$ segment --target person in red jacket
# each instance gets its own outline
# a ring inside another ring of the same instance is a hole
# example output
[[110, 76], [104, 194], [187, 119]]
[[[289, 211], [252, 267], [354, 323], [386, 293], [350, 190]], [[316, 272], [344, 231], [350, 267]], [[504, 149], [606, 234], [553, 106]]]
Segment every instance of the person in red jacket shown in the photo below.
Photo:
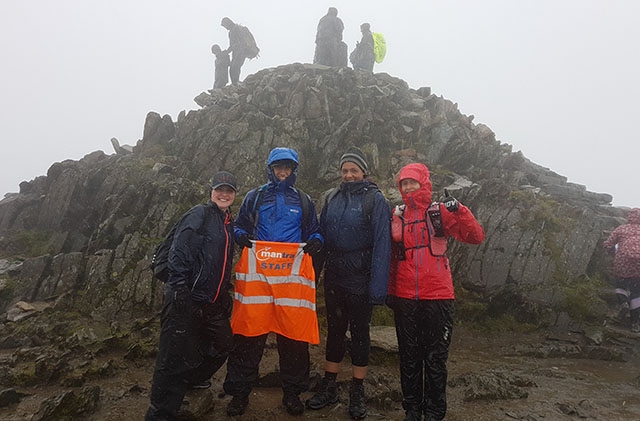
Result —
[[392, 221], [393, 255], [387, 302], [393, 311], [399, 347], [401, 384], [406, 420], [421, 420], [424, 412], [425, 420], [443, 420], [446, 413], [446, 403], [447, 361], [453, 325], [454, 290], [449, 262], [446, 254], [446, 238], [451, 237], [466, 243], [479, 244], [484, 240], [484, 230], [469, 209], [449, 195], [444, 202], [431, 204], [432, 189], [428, 167], [420, 163], [411, 163], [402, 168], [398, 177], [398, 186], [405, 204], [396, 208]]

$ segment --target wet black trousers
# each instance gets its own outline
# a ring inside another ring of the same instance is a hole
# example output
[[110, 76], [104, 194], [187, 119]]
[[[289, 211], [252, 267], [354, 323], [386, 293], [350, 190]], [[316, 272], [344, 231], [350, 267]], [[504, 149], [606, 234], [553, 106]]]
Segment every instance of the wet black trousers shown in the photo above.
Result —
[[[226, 394], [237, 396], [248, 396], [259, 377], [259, 366], [263, 353], [267, 337], [267, 334], [254, 337], [249, 337], [241, 335], [234, 335], [234, 351], [230, 354], [227, 364], [227, 375], [223, 386]], [[284, 393], [297, 395], [309, 389], [309, 379], [310, 361], [308, 343], [291, 339], [281, 335], [277, 334], [277, 346], [279, 355], [280, 373]]]
[[440, 420], [444, 419], [447, 407], [446, 400], [447, 362], [453, 326], [453, 300], [412, 300], [393, 297], [389, 297], [388, 303], [394, 311], [396, 330], [398, 339], [400, 360], [401, 384], [403, 395], [403, 409], [408, 410], [417, 410], [425, 414], [425, 419]]
[[325, 287], [325, 299], [327, 315], [328, 329], [326, 348], [326, 360], [332, 362], [339, 363], [343, 360], [346, 350], [345, 334], [348, 328], [351, 333], [351, 358], [353, 366], [364, 367], [368, 366], [370, 353], [370, 328], [373, 306], [369, 301], [368, 295], [359, 295], [351, 294], [344, 290], [337, 288]]
[[144, 420], [171, 420], [175, 419], [188, 387], [193, 384], [197, 384], [209, 379], [225, 362], [232, 348], [233, 337], [229, 321], [232, 299], [226, 295], [215, 304], [206, 306], [194, 303], [188, 313], [182, 314], [175, 311], [173, 300], [173, 290], [166, 286], [161, 317], [161, 329], [159, 347], [151, 390], [150, 405]]

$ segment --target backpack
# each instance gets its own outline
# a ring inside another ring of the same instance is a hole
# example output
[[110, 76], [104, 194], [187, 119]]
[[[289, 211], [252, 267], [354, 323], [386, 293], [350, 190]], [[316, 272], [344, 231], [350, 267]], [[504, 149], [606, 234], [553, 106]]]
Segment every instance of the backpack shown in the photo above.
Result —
[[427, 247], [434, 257], [445, 257], [447, 249], [447, 239], [444, 232], [439, 202], [433, 202], [426, 211], [424, 219], [412, 222], [413, 224], [424, 223], [428, 226], [429, 240], [429, 244], [414, 246], [407, 249], [404, 245], [404, 227], [407, 225], [401, 215], [394, 213], [392, 220], [392, 238], [395, 244], [401, 248], [399, 259], [404, 261], [404, 252], [409, 249], [416, 248], [422, 248]]
[[[252, 209], [251, 216], [252, 214], [253, 224], [254, 228], [257, 227], [259, 220], [259, 214], [257, 211], [262, 201], [262, 195], [263, 191], [268, 187], [268, 183], [261, 186], [256, 192]], [[298, 193], [300, 197], [300, 201], [302, 210], [302, 219], [303, 225], [308, 218], [311, 206], [310, 201], [310, 197], [304, 192], [300, 189], [294, 188]]]
[[240, 25], [237, 26], [240, 28], [238, 32], [243, 46], [243, 50], [244, 54], [247, 58], [252, 59], [257, 57], [260, 51], [252, 34], [247, 27]]
[[[176, 229], [180, 223], [184, 218], [184, 214], [183, 217], [177, 222], [174, 225], [161, 243], [157, 247], [151, 261], [150, 267], [152, 270], [155, 278], [163, 282], [167, 282], [169, 278], [168, 257], [173, 241]], [[197, 205], [204, 207], [204, 217], [198, 230], [198, 234], [203, 235], [208, 222], [211, 216], [211, 212], [207, 209], [205, 205]]]
[[386, 53], [386, 42], [382, 33], [372, 33], [374, 44], [374, 50], [375, 60], [377, 64], [382, 63], [385, 57]]

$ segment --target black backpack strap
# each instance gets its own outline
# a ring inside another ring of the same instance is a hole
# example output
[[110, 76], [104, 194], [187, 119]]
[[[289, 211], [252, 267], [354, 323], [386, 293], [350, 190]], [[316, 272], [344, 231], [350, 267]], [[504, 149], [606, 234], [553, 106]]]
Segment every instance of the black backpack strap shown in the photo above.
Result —
[[300, 198], [301, 207], [302, 211], [302, 217], [303, 227], [307, 220], [307, 219], [310, 213], [310, 209], [311, 207], [310, 202], [311, 200], [309, 195], [305, 193], [302, 189], [296, 188], [294, 186], [294, 191], [295, 189], [298, 193]]
[[212, 212], [207, 205], [201, 205], [204, 209], [203, 208], [204, 214], [204, 216], [200, 226], [198, 230], [198, 234], [203, 235], [206, 233], [206, 228], [213, 215], [212, 216]]
[[253, 201], [253, 205], [251, 214], [253, 219], [253, 223], [254, 231], [258, 225], [259, 219], [259, 213], [258, 211], [262, 201], [262, 195], [263, 191], [267, 188], [268, 184], [265, 184], [256, 190], [255, 196]]

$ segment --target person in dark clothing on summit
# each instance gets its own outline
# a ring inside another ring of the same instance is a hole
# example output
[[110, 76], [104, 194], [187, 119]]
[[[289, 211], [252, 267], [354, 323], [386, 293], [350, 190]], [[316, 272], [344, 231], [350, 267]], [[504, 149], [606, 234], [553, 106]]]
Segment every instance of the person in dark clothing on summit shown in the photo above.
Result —
[[165, 286], [161, 316], [161, 329], [159, 347], [152, 383], [150, 404], [144, 420], [172, 420], [176, 418], [186, 392], [188, 388], [207, 388], [211, 386], [209, 379], [225, 362], [233, 344], [229, 319], [232, 307], [232, 300], [229, 292], [233, 249], [233, 224], [230, 208], [235, 199], [237, 184], [236, 176], [221, 170], [212, 179], [210, 200], [208, 204], [195, 206], [183, 215], [176, 229], [168, 258], [169, 278]]
[[361, 41], [357, 43], [356, 47], [350, 56], [350, 60], [354, 69], [361, 69], [371, 71], [373, 71], [375, 60], [374, 45], [374, 41], [372, 33], [370, 29], [370, 23], [363, 23], [360, 27], [362, 35]]
[[[267, 160], [268, 184], [248, 192], [243, 201], [235, 223], [236, 242], [242, 247], [253, 248], [252, 240], [292, 243], [306, 242], [303, 251], [314, 255], [319, 252], [323, 245], [315, 209], [309, 196], [294, 187], [297, 175], [299, 160], [297, 152], [291, 148], [277, 147], [271, 151]], [[225, 393], [233, 396], [227, 407], [227, 416], [237, 416], [244, 414], [249, 402], [249, 395], [259, 375], [259, 366], [263, 353], [267, 335], [249, 336], [234, 334], [234, 350], [229, 357], [227, 365], [227, 375], [223, 386]], [[310, 364], [309, 343], [276, 333], [283, 393], [283, 404], [290, 415], [301, 415], [304, 411], [304, 405], [298, 395], [308, 389]], [[238, 293], [235, 300], [244, 299]], [[255, 197], [261, 195], [258, 204]], [[308, 206], [308, 212], [303, 211]], [[296, 322], [288, 320], [283, 322]]]
[[216, 56], [214, 64], [214, 83], [213, 88], [218, 89], [223, 87], [227, 85], [229, 81], [229, 74], [230, 60], [229, 53], [222, 50], [218, 44], [214, 44], [211, 48], [212, 53]]
[[345, 334], [348, 328], [351, 333], [352, 380], [350, 390], [349, 415], [354, 419], [363, 419], [367, 413], [363, 382], [367, 372], [370, 350], [370, 337], [369, 326], [374, 305], [384, 305], [387, 290], [390, 260], [390, 208], [377, 185], [367, 178], [368, 167], [364, 154], [358, 148], [352, 148], [340, 158], [342, 181], [339, 187], [328, 195], [320, 217], [321, 232], [325, 240], [324, 255], [326, 259], [324, 283], [328, 328], [326, 347], [325, 373], [318, 390], [312, 398], [307, 401], [307, 406], [312, 409], [319, 409], [338, 401], [336, 380], [346, 349]]
[[242, 32], [242, 27], [234, 22], [228, 17], [224, 17], [221, 22], [221, 26], [228, 30], [229, 36], [229, 47], [223, 52], [227, 53], [231, 53], [231, 61], [229, 71], [231, 82], [235, 86], [239, 83], [241, 68], [248, 57], [246, 50], [245, 41]]
[[343, 61], [340, 57], [341, 47], [343, 36], [344, 25], [341, 19], [337, 17], [339, 11], [334, 7], [330, 7], [326, 15], [321, 18], [318, 24], [316, 38], [315, 42], [316, 44], [313, 63], [329, 66], [339, 66]]

